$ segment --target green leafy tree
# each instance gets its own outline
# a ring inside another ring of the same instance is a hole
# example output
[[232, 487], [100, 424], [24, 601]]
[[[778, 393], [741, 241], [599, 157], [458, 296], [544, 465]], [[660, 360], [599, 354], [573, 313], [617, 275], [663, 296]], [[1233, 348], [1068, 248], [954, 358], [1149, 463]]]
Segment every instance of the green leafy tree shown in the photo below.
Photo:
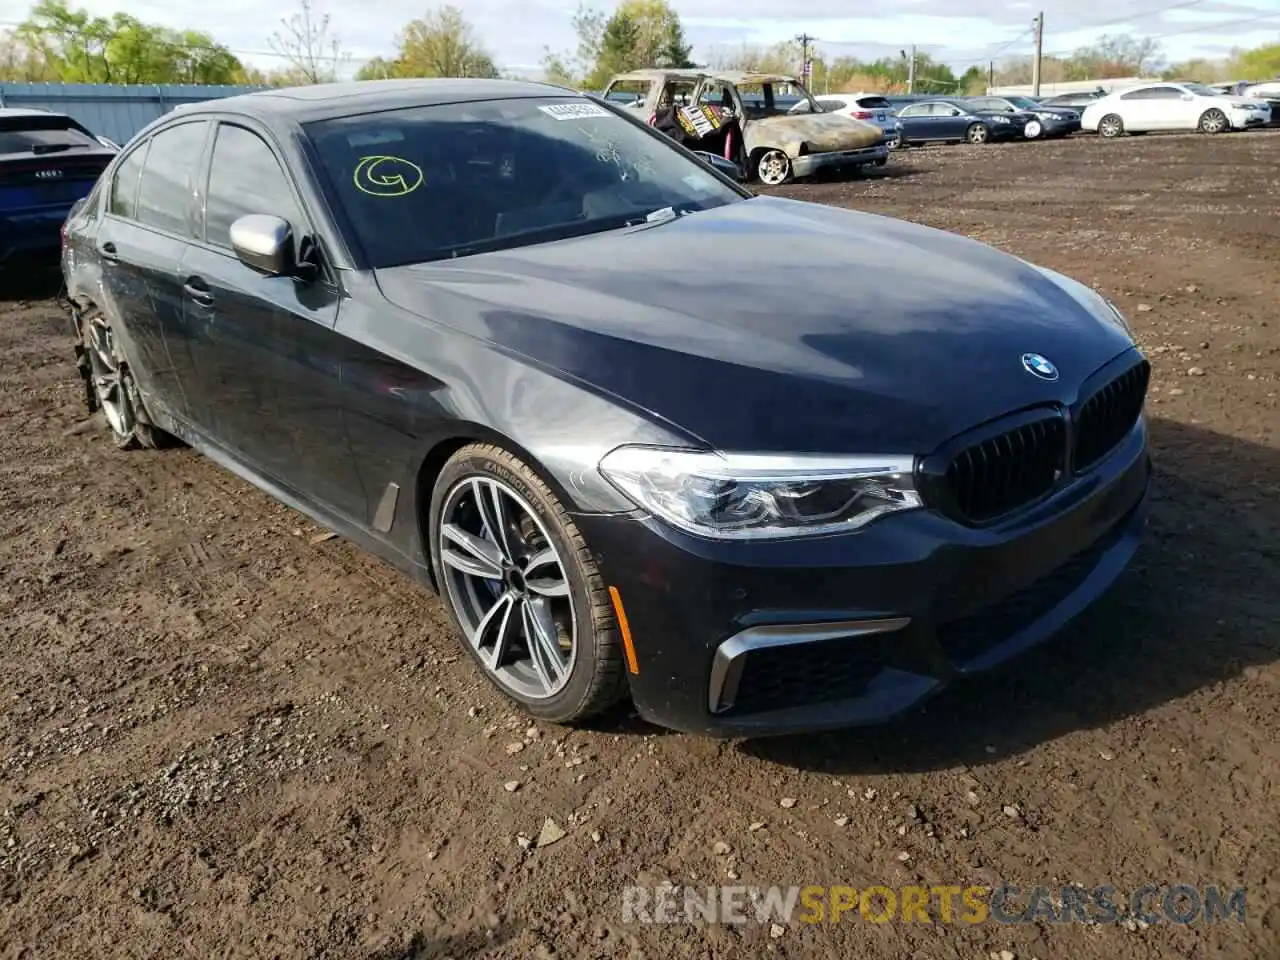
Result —
[[558, 53], [547, 50], [543, 60], [544, 76], [553, 82], [596, 89], [604, 86], [613, 74], [635, 69], [651, 67], [683, 68], [692, 66], [691, 47], [687, 42], [678, 15], [666, 0], [625, 0], [608, 16], [593, 7], [580, 6], [573, 17], [573, 26], [578, 42], [574, 53]]
[[1235, 52], [1230, 59], [1230, 70], [1234, 75], [1233, 79], [1263, 80], [1280, 79], [1280, 43], [1271, 43], [1250, 50]]
[[26, 75], [55, 82], [146, 84], [165, 83], [191, 83], [222, 84], [235, 82], [243, 67], [227, 48], [214, 42], [209, 35], [194, 31], [177, 31], [144, 22], [124, 12], [107, 17], [94, 17], [84, 10], [70, 9], [63, 0], [42, 0], [9, 38], [8, 63]]
[[358, 70], [355, 79], [360, 80], [374, 80], [391, 78], [396, 76], [396, 66], [394, 60], [381, 57], [376, 57], [364, 63]]
[[378, 63], [375, 68], [386, 71], [382, 75], [401, 77], [472, 77], [497, 78], [500, 73], [492, 57], [477, 39], [473, 29], [457, 7], [443, 6], [405, 25], [399, 36], [397, 54], [390, 64]]

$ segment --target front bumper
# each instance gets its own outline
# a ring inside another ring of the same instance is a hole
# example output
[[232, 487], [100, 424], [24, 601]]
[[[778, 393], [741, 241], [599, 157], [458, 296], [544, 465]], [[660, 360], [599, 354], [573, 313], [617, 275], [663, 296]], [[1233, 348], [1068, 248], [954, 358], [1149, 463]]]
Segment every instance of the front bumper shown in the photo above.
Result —
[[792, 171], [795, 178], [810, 176], [823, 169], [835, 169], [868, 164], [887, 159], [889, 153], [888, 138], [882, 138], [881, 142], [873, 146], [850, 151], [837, 151], [809, 154], [791, 159]]
[[1236, 129], [1248, 129], [1264, 127], [1269, 125], [1271, 121], [1271, 114], [1264, 111], [1231, 111], [1230, 118], [1231, 126]]
[[639, 672], [630, 675], [632, 696], [640, 715], [657, 724], [694, 733], [727, 736], [767, 735], [883, 722], [935, 693], [956, 677], [986, 670], [1047, 639], [1101, 595], [1120, 574], [1137, 548], [1145, 516], [1150, 467], [1145, 420], [1098, 466], [1021, 519], [987, 530], [965, 527], [927, 510], [888, 517], [852, 534], [804, 540], [726, 543], [688, 536], [647, 517], [577, 517], [608, 583], [618, 588], [633, 638]]
[[1062, 119], [1041, 119], [1042, 128], [1044, 137], [1059, 137], [1068, 135], [1081, 130], [1081, 123], [1079, 119], [1072, 120]]
[[987, 124], [989, 140], [1010, 140], [1025, 138], [1025, 125], [1001, 124], [993, 122]]

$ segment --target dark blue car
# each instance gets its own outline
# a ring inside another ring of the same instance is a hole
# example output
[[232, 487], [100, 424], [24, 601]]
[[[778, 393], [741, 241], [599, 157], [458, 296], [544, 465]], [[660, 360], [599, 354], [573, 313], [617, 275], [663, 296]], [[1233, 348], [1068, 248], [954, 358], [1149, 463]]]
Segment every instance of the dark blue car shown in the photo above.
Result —
[[11, 268], [17, 261], [56, 264], [61, 228], [74, 204], [87, 195], [116, 152], [69, 116], [43, 111], [6, 108], [0, 110], [0, 268]]
[[1028, 122], [1035, 119], [1034, 114], [1017, 112], [1013, 113], [982, 109], [964, 100], [940, 98], [906, 105], [898, 113], [903, 145], [933, 142], [966, 142], [980, 144], [1001, 140], [1009, 140], [1023, 137]]

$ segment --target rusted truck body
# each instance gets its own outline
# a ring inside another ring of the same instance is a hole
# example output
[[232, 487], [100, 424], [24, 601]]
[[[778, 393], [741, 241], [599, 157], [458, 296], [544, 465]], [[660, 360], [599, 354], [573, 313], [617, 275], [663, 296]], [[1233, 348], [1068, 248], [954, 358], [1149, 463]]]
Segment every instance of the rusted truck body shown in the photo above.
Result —
[[637, 96], [631, 107], [642, 112], [648, 122], [693, 149], [714, 153], [738, 164], [750, 176], [772, 186], [796, 177], [807, 177], [825, 169], [883, 165], [889, 155], [889, 138], [878, 126], [824, 111], [796, 77], [773, 73], [658, 69], [635, 71], [614, 77], [605, 91], [605, 98], [617, 98], [620, 91], [633, 90]]

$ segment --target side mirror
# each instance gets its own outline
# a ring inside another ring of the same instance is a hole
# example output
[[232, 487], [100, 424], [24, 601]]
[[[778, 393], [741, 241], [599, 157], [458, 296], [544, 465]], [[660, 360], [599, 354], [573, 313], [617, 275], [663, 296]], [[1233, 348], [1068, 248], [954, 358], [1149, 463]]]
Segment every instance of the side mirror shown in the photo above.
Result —
[[284, 219], [268, 215], [254, 214], [241, 217], [234, 221], [230, 228], [230, 238], [234, 252], [241, 262], [253, 269], [269, 276], [280, 276], [292, 274], [296, 265], [294, 243], [291, 227]]
[[1192, 101], [1196, 98], [1191, 94], [1187, 94], [1183, 93], [1181, 97], [1182, 101]]

